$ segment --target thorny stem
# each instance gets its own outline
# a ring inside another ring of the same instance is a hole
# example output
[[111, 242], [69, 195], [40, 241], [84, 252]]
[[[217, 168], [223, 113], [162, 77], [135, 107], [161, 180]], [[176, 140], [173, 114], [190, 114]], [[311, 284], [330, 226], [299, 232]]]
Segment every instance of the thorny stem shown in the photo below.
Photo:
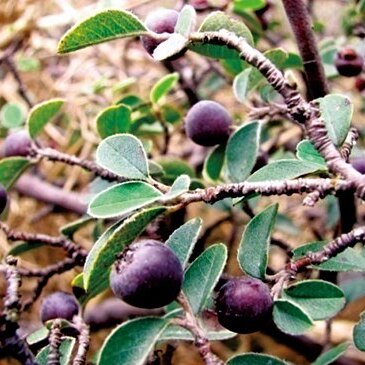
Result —
[[77, 352], [73, 361], [73, 365], [85, 365], [86, 363], [87, 352], [88, 352], [90, 340], [89, 333], [89, 326], [86, 324], [81, 316], [78, 316], [74, 318], [74, 323], [79, 332], [78, 341], [79, 343]]
[[57, 319], [53, 321], [49, 336], [49, 346], [50, 348], [49, 353], [47, 359], [47, 365], [60, 365], [60, 354], [59, 349], [62, 341], [61, 322], [59, 319]]
[[210, 343], [193, 312], [189, 303], [185, 295], [181, 292], [178, 297], [177, 300], [184, 310], [185, 316], [183, 319], [176, 318], [175, 320], [177, 324], [189, 330], [193, 335], [195, 339], [195, 344], [200, 354], [206, 365], [223, 365], [223, 361], [211, 352]]

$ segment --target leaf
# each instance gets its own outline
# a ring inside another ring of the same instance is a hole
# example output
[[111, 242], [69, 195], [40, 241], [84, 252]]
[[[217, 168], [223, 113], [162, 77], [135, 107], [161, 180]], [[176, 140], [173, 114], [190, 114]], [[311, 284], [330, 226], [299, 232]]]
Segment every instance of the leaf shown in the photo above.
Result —
[[359, 349], [361, 351], [365, 351], [365, 313], [363, 312], [362, 312], [360, 317], [360, 321], [354, 326], [353, 331], [353, 338], [354, 344], [358, 350]]
[[218, 280], [224, 268], [227, 257], [227, 248], [222, 244], [215, 244], [206, 249], [188, 268], [185, 274], [183, 286], [183, 291], [187, 297], [194, 314], [198, 313], [203, 309], [206, 302]]
[[43, 129], [46, 124], [54, 117], [64, 104], [65, 100], [63, 99], [51, 99], [36, 105], [32, 108], [29, 114], [26, 122], [29, 134], [31, 138], [36, 138]]
[[232, 182], [241, 182], [246, 180], [255, 164], [258, 151], [261, 127], [259, 122], [253, 122], [243, 126], [230, 136], [226, 149], [226, 153], [227, 165], [229, 176]]
[[155, 49], [153, 53], [153, 58], [158, 61], [162, 61], [172, 57], [184, 51], [189, 43], [188, 39], [177, 33], [173, 33], [167, 40], [159, 44]]
[[107, 11], [102, 11], [80, 22], [73, 27], [63, 36], [58, 45], [57, 51], [62, 54], [75, 51], [79, 49], [98, 44], [104, 42], [120, 38], [138, 36], [146, 33], [147, 30], [140, 20], [135, 15], [128, 11], [112, 10], [105, 10]]
[[315, 163], [321, 165], [325, 168], [327, 168], [325, 159], [324, 159], [309, 140], [304, 140], [300, 142], [299, 142], [296, 148], [297, 149], [296, 154], [297, 158], [303, 161], [305, 161]]
[[184, 174], [185, 175], [180, 175], [174, 182], [169, 191], [163, 196], [162, 200], [165, 201], [170, 201], [183, 194], [189, 190], [189, 185], [190, 187], [191, 180], [189, 176]]
[[365, 279], [363, 275], [359, 276], [361, 277], [354, 277], [356, 278], [351, 277], [341, 282], [340, 285], [346, 299], [346, 302], [349, 302], [354, 301], [364, 296], [365, 296]]
[[131, 122], [131, 109], [127, 106], [122, 104], [118, 104], [109, 107], [101, 111], [96, 118], [96, 123], [98, 132], [102, 139], [119, 133], [124, 133], [128, 132]]
[[77, 231], [85, 226], [91, 222], [94, 221], [94, 218], [88, 216], [84, 216], [79, 219], [65, 225], [60, 228], [60, 233], [65, 236], [71, 239], [73, 238], [73, 236]]
[[175, 28], [175, 32], [180, 34], [184, 37], [188, 39], [195, 27], [197, 15], [196, 14], [194, 7], [190, 5], [185, 5], [179, 13], [178, 19]]
[[262, 279], [265, 277], [268, 260], [268, 252], [271, 234], [275, 221], [278, 208], [278, 203], [270, 206], [250, 220], [250, 221], [247, 225], [241, 240], [238, 250], [238, 261], [242, 270], [251, 276]]
[[345, 305], [345, 298], [341, 289], [337, 286], [331, 283], [321, 280], [306, 280], [294, 284], [285, 289], [283, 293], [283, 298], [287, 299], [294, 303], [295, 303], [305, 310], [313, 320], [322, 320], [330, 318], [336, 315]]
[[23, 111], [19, 105], [14, 103], [6, 103], [1, 109], [0, 117], [1, 123], [2, 126], [8, 129], [16, 128], [21, 126], [23, 124], [24, 120], [24, 115]]
[[[365, 258], [353, 248], [347, 248], [346, 250], [340, 253], [334, 257], [323, 263], [319, 265], [313, 265], [313, 267], [320, 270], [331, 271], [343, 272], [354, 271], [358, 271], [365, 272]], [[310, 252], [316, 252], [321, 250], [326, 243], [324, 242], [313, 242], [299, 247], [293, 250], [293, 260], [296, 260]]]
[[29, 160], [25, 158], [21, 157], [10, 157], [8, 158], [4, 158], [0, 160], [0, 182], [7, 190], [11, 187], [19, 177], [31, 164]]
[[233, 90], [235, 98], [241, 103], [245, 102], [247, 99], [248, 88], [249, 82], [249, 77], [252, 70], [252, 68], [246, 68], [234, 78], [233, 86]]
[[93, 246], [87, 257], [84, 268], [84, 285], [87, 292], [93, 290], [93, 287], [103, 287], [103, 285], [108, 285], [110, 269], [119, 253], [129, 244], [133, 242], [144, 230], [149, 223], [159, 215], [166, 211], [166, 209], [162, 207], [159, 207], [141, 211], [135, 214], [121, 222], [118, 222], [109, 228], [98, 240]]
[[88, 208], [88, 214], [97, 218], [110, 218], [126, 214], [150, 204], [158, 200], [164, 195], [152, 186], [143, 182], [126, 182], [115, 185], [97, 194], [91, 201]]
[[152, 103], [157, 104], [176, 84], [179, 78], [179, 74], [175, 72], [170, 74], [169, 74], [160, 79], [153, 87], [150, 93], [150, 99]]
[[[245, 38], [248, 44], [253, 45], [253, 40], [252, 35], [248, 27], [243, 22], [230, 18], [224, 12], [218, 11], [209, 14], [204, 20], [199, 29], [200, 33], [218, 31], [224, 29], [234, 33], [238, 36]], [[236, 50], [228, 48], [225, 44], [214, 44], [208, 41], [206, 42], [191, 42], [188, 48], [198, 53], [209, 57], [221, 59], [234, 58], [238, 57], [238, 52]]]
[[308, 314], [303, 311], [298, 305], [284, 299], [279, 299], [274, 302], [273, 315], [273, 319], [277, 327], [283, 332], [292, 335], [299, 335], [304, 333], [312, 327], [313, 323], [311, 319]]
[[287, 363], [273, 356], [255, 353], [245, 353], [245, 354], [233, 356], [227, 361], [226, 365], [287, 365]]
[[177, 158], [169, 157], [162, 157], [164, 158], [159, 158], [154, 161], [161, 165], [164, 171], [164, 175], [161, 177], [161, 181], [165, 184], [171, 185], [179, 176], [185, 174], [192, 178], [195, 177], [195, 172], [189, 164], [183, 160]]
[[204, 178], [213, 182], [215, 182], [219, 179], [224, 164], [225, 156], [226, 144], [222, 144], [212, 148], [208, 154], [204, 162], [203, 173]]
[[26, 340], [28, 344], [30, 346], [45, 340], [48, 338], [49, 332], [48, 328], [45, 326], [44, 326], [27, 336]]
[[321, 114], [324, 120], [328, 134], [331, 139], [336, 146], [341, 146], [345, 140], [349, 130], [351, 123], [353, 112], [353, 105], [351, 101], [348, 97], [342, 95], [336, 94], [332, 94], [316, 100], [319, 100]]
[[100, 351], [98, 365], [124, 364], [127, 365], [143, 365], [151, 352], [155, 344], [168, 324], [167, 320], [160, 318], [146, 317], [144, 318], [139, 318], [126, 322], [114, 329], [106, 339]]
[[327, 365], [331, 364], [341, 356], [343, 355], [349, 346], [349, 342], [344, 342], [334, 347], [322, 354], [314, 361], [312, 365]]
[[45, 244], [41, 242], [37, 243], [31, 242], [23, 242], [21, 243], [16, 245], [12, 247], [11, 248], [6, 255], [19, 256], [32, 250], [41, 247], [43, 247]]
[[189, 258], [196, 243], [202, 226], [202, 222], [201, 218], [195, 218], [190, 220], [181, 226], [172, 233], [166, 242], [166, 245], [170, 247], [174, 252], [179, 259], [184, 268], [187, 265]]
[[257, 171], [246, 180], [250, 182], [266, 181], [270, 181], [292, 179], [305, 175], [319, 171], [323, 170], [323, 166], [315, 163], [304, 161], [292, 159], [285, 159], [272, 162], [266, 165]]
[[84, 285], [84, 273], [82, 272], [76, 276], [71, 282], [72, 288], [73, 293], [79, 302], [81, 306], [85, 306], [89, 300], [101, 293], [109, 287], [109, 282], [104, 280], [97, 283], [95, 282], [93, 286], [86, 292]]
[[[173, 340], [188, 341], [195, 341], [194, 337], [190, 331], [177, 325], [170, 324], [162, 333], [158, 341], [169, 341]], [[216, 341], [229, 339], [237, 336], [237, 334], [228, 330], [222, 329], [224, 330], [215, 331], [204, 329], [207, 338], [211, 341]]]
[[148, 176], [148, 166], [146, 154], [140, 141], [132, 135], [128, 134], [116, 134], [105, 139], [100, 143], [96, 151], [96, 161], [99, 165], [120, 176], [131, 179], [140, 179], [145, 180]]
[[[72, 351], [76, 341], [74, 338], [70, 337], [63, 337], [59, 348], [60, 358], [59, 364], [62, 365], [67, 365], [71, 359]], [[49, 353], [50, 347], [49, 345], [44, 348], [37, 354], [36, 359], [39, 365], [47, 365], [48, 363], [47, 358]]]

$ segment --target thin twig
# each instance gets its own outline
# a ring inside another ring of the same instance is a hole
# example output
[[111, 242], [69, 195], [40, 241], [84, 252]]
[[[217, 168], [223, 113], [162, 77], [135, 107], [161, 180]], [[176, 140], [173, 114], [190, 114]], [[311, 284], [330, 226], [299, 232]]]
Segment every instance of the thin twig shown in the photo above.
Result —
[[62, 341], [61, 322], [59, 319], [57, 319], [53, 321], [49, 334], [49, 353], [47, 359], [47, 365], [60, 365], [60, 353], [59, 349]]
[[78, 329], [79, 333], [78, 339], [78, 343], [79, 343], [77, 352], [73, 361], [73, 365], [85, 365], [86, 363], [87, 352], [88, 352], [90, 340], [89, 331], [89, 326], [86, 324], [81, 316], [77, 316], [74, 320], [75, 327]]

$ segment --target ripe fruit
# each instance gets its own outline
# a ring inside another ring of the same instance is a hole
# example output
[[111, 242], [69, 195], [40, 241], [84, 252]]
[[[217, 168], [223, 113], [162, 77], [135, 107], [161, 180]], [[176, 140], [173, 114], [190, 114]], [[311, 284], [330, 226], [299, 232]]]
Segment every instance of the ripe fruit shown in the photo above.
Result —
[[74, 296], [68, 293], [60, 291], [51, 294], [44, 299], [41, 306], [41, 310], [40, 314], [42, 322], [45, 322], [49, 320], [59, 318], [67, 320], [72, 320], [73, 317], [78, 314], [79, 310], [79, 306]]
[[6, 190], [2, 184], [0, 184], [0, 215], [3, 212], [7, 204], [7, 194]]
[[[174, 29], [177, 22], [178, 16], [178, 12], [172, 9], [161, 8], [161, 9], [156, 10], [148, 15], [145, 21], [145, 24], [148, 29], [154, 32], [159, 34], [166, 33], [174, 33]], [[143, 36], [141, 39], [143, 46], [150, 55], [152, 55], [155, 48], [163, 41], [159, 41], [149, 36]]]
[[351, 160], [351, 164], [354, 168], [356, 170], [362, 174], [365, 174], [365, 158], [363, 157], [357, 157], [352, 159]]
[[236, 333], [251, 333], [260, 330], [271, 316], [273, 303], [268, 286], [259, 280], [247, 277], [231, 278], [219, 291], [216, 300], [216, 307], [219, 323], [224, 327]]
[[11, 134], [6, 137], [4, 144], [4, 153], [5, 157], [16, 156], [27, 156], [32, 143], [32, 141], [27, 131], [21, 130]]
[[364, 61], [363, 57], [357, 53], [354, 49], [350, 48], [345, 48], [336, 53], [335, 62], [335, 66], [339, 74], [343, 76], [350, 77], [357, 76], [362, 72]]
[[131, 305], [141, 308], [157, 308], [168, 304], [176, 298], [181, 289], [183, 278], [183, 269], [179, 260], [170, 248], [156, 240], [146, 239], [132, 244], [125, 249], [116, 263], [111, 273], [110, 282], [111, 288], [115, 295]]
[[223, 143], [228, 139], [230, 126], [232, 122], [231, 118], [227, 110], [221, 105], [213, 101], [205, 100], [199, 102], [192, 107], [186, 115], [185, 126], [187, 136], [196, 143], [203, 146], [212, 146]]

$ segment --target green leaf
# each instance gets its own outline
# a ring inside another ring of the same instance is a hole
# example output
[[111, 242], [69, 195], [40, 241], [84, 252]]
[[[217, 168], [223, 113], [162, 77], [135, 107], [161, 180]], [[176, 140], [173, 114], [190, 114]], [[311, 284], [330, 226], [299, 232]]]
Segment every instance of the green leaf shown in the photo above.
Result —
[[342, 95], [336, 94], [332, 94], [316, 100], [319, 100], [321, 114], [324, 120], [329, 136], [335, 145], [339, 147], [343, 144], [348, 133], [351, 123], [353, 112], [353, 105], [351, 101], [348, 97]]
[[29, 134], [31, 138], [35, 138], [42, 131], [44, 127], [57, 113], [63, 105], [65, 101], [64, 99], [51, 99], [36, 105], [32, 108], [28, 116], [27, 121], [27, 125]]
[[314, 361], [312, 365], [327, 365], [331, 364], [341, 356], [343, 355], [349, 346], [349, 342], [344, 342], [334, 347], [322, 354]]
[[150, 94], [150, 99], [152, 103], [157, 104], [176, 84], [179, 78], [179, 74], [175, 72], [176, 73], [169, 74], [160, 79], [153, 87]]
[[35, 242], [37, 243], [32, 242], [32, 243], [27, 242], [23, 242], [21, 243], [16, 245], [12, 247], [11, 248], [6, 255], [19, 256], [32, 250], [41, 247], [42, 247], [46, 244], [39, 242], [40, 243]]
[[202, 226], [202, 222], [201, 218], [195, 218], [190, 220], [181, 226], [172, 233], [166, 242], [166, 245], [170, 247], [174, 252], [179, 259], [184, 268], [187, 265], [189, 258], [196, 243]]
[[96, 151], [96, 161], [99, 165], [120, 176], [131, 179], [140, 179], [145, 180], [148, 176], [148, 166], [146, 154], [140, 141], [132, 135], [128, 134], [116, 134], [105, 139], [100, 143]]
[[292, 159], [285, 159], [272, 162], [258, 170], [246, 180], [251, 182], [266, 181], [270, 181], [292, 179], [305, 175], [319, 171], [323, 170], [325, 168], [323, 166], [315, 163], [304, 161]]
[[304, 333], [312, 327], [313, 323], [311, 319], [308, 314], [303, 311], [298, 305], [284, 299], [280, 299], [274, 302], [273, 319], [277, 327], [283, 332], [292, 335], [299, 335]]
[[168, 324], [168, 321], [164, 319], [155, 317], [146, 317], [144, 318], [139, 318], [126, 322], [114, 329], [106, 339], [101, 349], [98, 364], [99, 365], [124, 364], [127, 365], [143, 365], [153, 349], [155, 344]]
[[[69, 363], [76, 340], [74, 338], [70, 337], [64, 337], [60, 345], [59, 350], [60, 356], [60, 360], [59, 364], [62, 365], [66, 365]], [[50, 347], [49, 345], [44, 348], [37, 354], [36, 359], [39, 365], [47, 365], [48, 362], [47, 359], [49, 353]]]
[[108, 285], [110, 269], [115, 261], [116, 257], [126, 246], [134, 241], [144, 230], [149, 223], [159, 215], [166, 211], [166, 209], [162, 207], [159, 207], [141, 211], [135, 214], [121, 222], [118, 222], [108, 229], [97, 241], [92, 248], [87, 257], [84, 268], [84, 285], [87, 292], [93, 290], [93, 287], [101, 287]]
[[247, 97], [249, 82], [250, 78], [249, 77], [252, 70], [252, 68], [247, 68], [244, 70], [235, 77], [233, 84], [233, 91], [236, 98], [240, 103], [244, 103], [247, 99]]
[[[323, 263], [319, 265], [314, 265], [313, 267], [320, 270], [331, 271], [343, 272], [354, 271], [358, 271], [365, 272], [365, 257], [363, 256], [353, 248], [347, 248], [346, 250], [340, 253], [334, 257]], [[307, 244], [303, 245], [293, 250], [293, 260], [296, 260], [310, 252], [315, 252], [319, 251], [324, 248], [325, 242], [314, 242]]]
[[175, 28], [175, 32], [181, 34], [183, 37], [188, 38], [194, 29], [196, 22], [197, 15], [196, 14], [194, 7], [190, 5], [185, 5], [180, 12], [179, 15]]
[[330, 318], [336, 315], [345, 305], [345, 298], [341, 289], [337, 286], [328, 282], [320, 280], [306, 280], [294, 284], [285, 289], [283, 293], [283, 298], [287, 299], [296, 304], [305, 310], [313, 320], [322, 320]]
[[259, 122], [253, 122], [243, 126], [230, 136], [226, 149], [226, 153], [227, 165], [229, 176], [232, 182], [241, 182], [246, 180], [255, 164], [258, 151], [261, 127]]
[[321, 165], [325, 168], [327, 168], [325, 159], [324, 159], [309, 140], [304, 140], [300, 142], [299, 142], [296, 148], [297, 149], [296, 154], [297, 158], [303, 161], [305, 161], [315, 163]]
[[212, 150], [208, 154], [204, 162], [203, 173], [204, 178], [213, 182], [219, 180], [224, 163], [225, 159], [225, 155], [226, 145], [222, 144], [212, 148]]
[[122, 104], [118, 104], [109, 107], [101, 111], [96, 118], [96, 123], [98, 132], [102, 139], [119, 133], [124, 133], [128, 132], [131, 122], [131, 109], [127, 106]]
[[268, 355], [261, 354], [255, 353], [244, 353], [246, 354], [238, 355], [234, 356], [227, 361], [226, 365], [287, 365], [287, 363], [275, 357]]
[[222, 244], [215, 244], [206, 249], [188, 268], [185, 274], [183, 286], [183, 291], [186, 295], [188, 299], [194, 314], [199, 313], [204, 307], [206, 302], [218, 280], [224, 268], [227, 257], [227, 248]]
[[155, 49], [153, 53], [153, 58], [158, 61], [166, 60], [172, 57], [182, 53], [186, 48], [189, 42], [189, 40], [178, 33], [172, 33], [167, 40], [159, 44]]
[[189, 176], [184, 174], [185, 175], [180, 175], [174, 182], [169, 191], [163, 196], [162, 200], [165, 201], [170, 201], [183, 194], [189, 190], [189, 185], [190, 187], [191, 180]]
[[342, 290], [344, 293], [346, 300], [346, 302], [349, 302], [354, 301], [364, 296], [365, 296], [365, 284], [364, 275], [362, 275], [359, 277], [352, 278], [354, 277], [346, 278], [345, 280], [341, 281], [340, 286]]
[[150, 204], [158, 200], [164, 195], [152, 186], [143, 182], [126, 182], [115, 185], [97, 194], [91, 201], [88, 208], [88, 214], [97, 218], [109, 218], [124, 215]]
[[98, 13], [80, 22], [73, 27], [63, 36], [58, 45], [58, 53], [66, 53], [75, 51], [79, 49], [94, 45], [119, 38], [132, 37], [141, 35], [146, 33], [147, 30], [140, 20], [132, 13], [127, 11], [113, 10], [106, 10]]
[[265, 277], [268, 260], [268, 252], [271, 233], [274, 225], [278, 207], [278, 203], [270, 206], [250, 220], [250, 221], [247, 225], [241, 240], [238, 250], [238, 261], [242, 270], [251, 276], [262, 279]]
[[45, 340], [48, 338], [49, 332], [48, 328], [45, 326], [44, 326], [27, 336], [26, 340], [28, 344], [30, 346]]
[[8, 190], [15, 182], [18, 178], [31, 164], [29, 160], [25, 158], [21, 157], [11, 157], [7, 158], [0, 159], [0, 183]]
[[243, 11], [243, 9], [248, 10], [258, 10], [262, 8], [266, 5], [266, 1], [264, 0], [235, 0], [234, 2], [234, 6], [239, 6]]
[[[234, 33], [238, 36], [245, 38], [250, 45], [253, 45], [253, 40], [251, 32], [243, 22], [230, 18], [224, 12], [218, 11], [209, 14], [205, 19], [199, 29], [199, 32], [208, 32], [217, 31], [224, 29]], [[221, 59], [234, 58], [238, 57], [238, 52], [236, 50], [228, 48], [225, 44], [215, 44], [207, 42], [193, 42], [187, 47], [195, 52], [196, 52], [209, 57]]]
[[1, 109], [0, 118], [2, 126], [8, 129], [20, 127], [23, 124], [24, 120], [24, 115], [23, 111], [19, 105], [14, 103], [6, 103]]
[[359, 349], [361, 351], [365, 351], [365, 312], [362, 312], [360, 317], [360, 321], [354, 326], [353, 331], [353, 336], [354, 344], [358, 350]]
[[177, 158], [169, 157], [162, 157], [164, 158], [159, 158], [154, 161], [161, 165], [164, 171], [164, 176], [161, 177], [161, 181], [166, 184], [170, 185], [181, 175], [185, 174], [192, 178], [195, 177], [195, 172], [189, 164], [183, 160]]
[[85, 306], [89, 300], [93, 298], [104, 291], [109, 288], [109, 282], [104, 280], [99, 282], [94, 282], [94, 285], [86, 292], [84, 285], [84, 273], [82, 272], [76, 276], [71, 282], [72, 288], [73, 293], [79, 302], [81, 306]]
[[79, 219], [65, 225], [60, 228], [60, 233], [65, 236], [71, 239], [72, 239], [74, 234], [80, 229], [84, 227], [91, 222], [94, 221], [94, 218], [88, 216], [84, 216]]

